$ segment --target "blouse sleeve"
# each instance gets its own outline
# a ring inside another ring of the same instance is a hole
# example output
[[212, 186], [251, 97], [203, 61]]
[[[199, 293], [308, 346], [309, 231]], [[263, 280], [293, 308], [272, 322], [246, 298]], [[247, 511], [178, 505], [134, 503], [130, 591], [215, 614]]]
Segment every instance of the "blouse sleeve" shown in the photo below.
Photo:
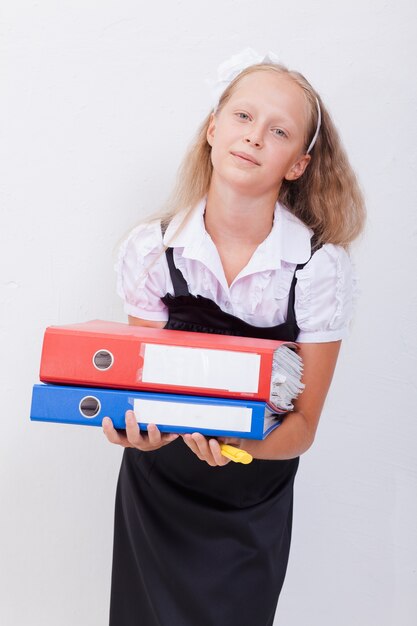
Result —
[[159, 222], [153, 222], [136, 227], [122, 244], [119, 250], [118, 258], [115, 268], [117, 275], [117, 292], [124, 302], [124, 310], [128, 315], [152, 321], [166, 321], [168, 317], [167, 307], [162, 303], [160, 298], [166, 294], [168, 290], [167, 280], [168, 272]]
[[330, 244], [326, 244], [317, 251], [303, 269], [297, 271], [297, 281], [295, 295], [296, 300], [295, 304], [296, 318], [300, 331], [297, 341], [308, 343], [337, 341], [348, 336], [350, 323], [352, 319], [357, 292], [357, 281], [351, 259], [346, 250], [340, 246]]

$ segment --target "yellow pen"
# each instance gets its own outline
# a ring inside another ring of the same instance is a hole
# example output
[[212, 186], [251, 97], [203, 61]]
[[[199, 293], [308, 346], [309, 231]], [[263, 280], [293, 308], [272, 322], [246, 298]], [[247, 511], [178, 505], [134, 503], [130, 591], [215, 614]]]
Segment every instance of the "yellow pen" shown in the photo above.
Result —
[[222, 455], [228, 458], [234, 462], [245, 464], [248, 464], [252, 462], [253, 458], [249, 453], [244, 450], [235, 447], [227, 444], [220, 444], [221, 451]]

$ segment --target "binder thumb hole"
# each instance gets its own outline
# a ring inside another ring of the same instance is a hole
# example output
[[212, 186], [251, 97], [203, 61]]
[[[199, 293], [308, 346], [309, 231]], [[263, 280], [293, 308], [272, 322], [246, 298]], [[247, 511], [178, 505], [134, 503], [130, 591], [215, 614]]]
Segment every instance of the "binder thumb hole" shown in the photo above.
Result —
[[79, 410], [82, 416], [86, 418], [93, 418], [99, 413], [101, 409], [101, 405], [99, 400], [93, 396], [86, 396], [82, 398], [79, 404]]
[[111, 368], [114, 362], [114, 358], [113, 354], [109, 351], [105, 349], [100, 350], [96, 351], [93, 357], [93, 364], [95, 368], [102, 371], [107, 370]]

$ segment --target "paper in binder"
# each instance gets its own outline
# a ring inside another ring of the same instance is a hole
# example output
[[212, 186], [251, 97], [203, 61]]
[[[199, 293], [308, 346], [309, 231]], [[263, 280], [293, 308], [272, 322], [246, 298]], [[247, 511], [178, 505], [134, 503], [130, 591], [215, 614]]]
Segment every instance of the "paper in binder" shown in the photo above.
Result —
[[194, 396], [126, 390], [69, 386], [50, 384], [39, 384], [33, 386], [33, 391], [30, 417], [32, 421], [55, 422], [80, 425], [101, 426], [104, 416], [110, 416], [116, 428], [125, 429], [125, 412], [130, 409], [134, 411], [140, 428], [145, 431], [149, 423], [155, 423], [161, 432], [187, 433], [198, 432], [211, 436], [226, 436], [262, 440], [280, 423], [265, 402], [260, 401]]
[[301, 382], [302, 364], [294, 343], [255, 338], [150, 328], [114, 322], [94, 321], [66, 326], [50, 326], [45, 332], [41, 361], [40, 378], [42, 382], [100, 387], [132, 389], [194, 395], [257, 400], [269, 403], [273, 411], [283, 413], [293, 409], [293, 401], [304, 388]]

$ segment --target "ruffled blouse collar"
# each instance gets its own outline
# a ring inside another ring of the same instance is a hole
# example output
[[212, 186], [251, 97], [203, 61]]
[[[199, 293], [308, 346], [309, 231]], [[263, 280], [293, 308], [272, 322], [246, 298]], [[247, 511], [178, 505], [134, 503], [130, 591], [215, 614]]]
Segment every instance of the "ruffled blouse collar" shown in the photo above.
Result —
[[[269, 234], [263, 242], [259, 245], [246, 266], [235, 279], [235, 281], [250, 274], [271, 270], [280, 269], [282, 262], [297, 264], [306, 262], [309, 258], [311, 253], [310, 239], [313, 231], [281, 204], [277, 202], [275, 208], [273, 225]], [[203, 198], [196, 206], [189, 216], [187, 222], [177, 235], [176, 232], [184, 218], [184, 213], [179, 214], [173, 218], [166, 231], [163, 240], [165, 245], [175, 248], [182, 248], [182, 257], [201, 261], [214, 273], [223, 284], [224, 274], [219, 255], [211, 238], [205, 229], [204, 214], [207, 198]]]

